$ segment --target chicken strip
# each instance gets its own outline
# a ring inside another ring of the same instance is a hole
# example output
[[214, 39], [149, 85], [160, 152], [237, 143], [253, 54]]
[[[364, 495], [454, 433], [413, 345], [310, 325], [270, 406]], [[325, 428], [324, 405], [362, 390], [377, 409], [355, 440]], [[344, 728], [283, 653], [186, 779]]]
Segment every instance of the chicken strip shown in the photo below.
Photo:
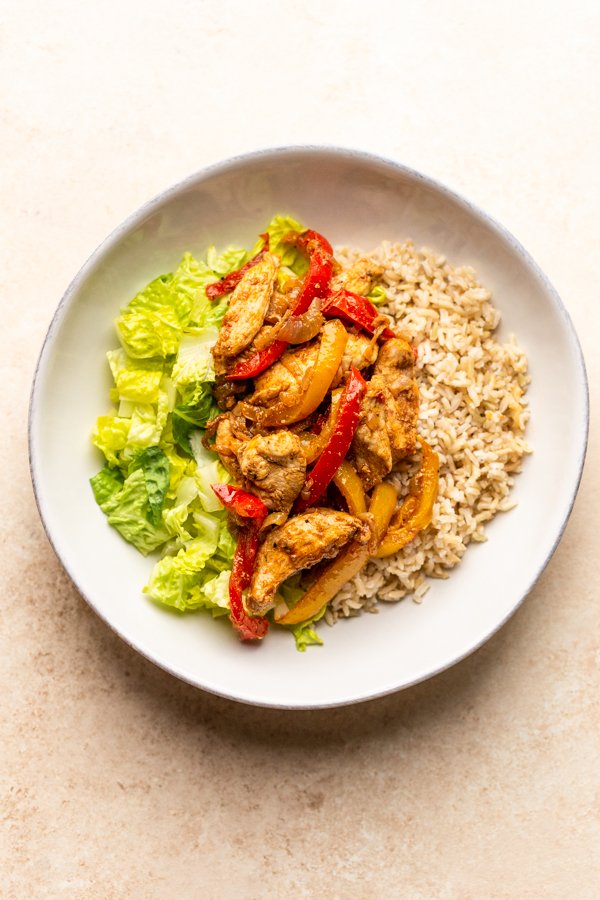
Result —
[[331, 286], [332, 291], [344, 289], [360, 295], [365, 295], [370, 291], [373, 280], [383, 274], [384, 269], [368, 257], [362, 257], [348, 269], [341, 272], [332, 279]]
[[410, 343], [406, 338], [398, 337], [384, 342], [379, 352], [362, 406], [359, 424], [351, 448], [356, 467], [366, 489], [378, 484], [400, 460], [415, 453], [416, 447], [419, 395], [414, 373], [414, 353]]
[[344, 379], [350, 371], [351, 367], [356, 367], [360, 371], [374, 364], [378, 356], [378, 345], [376, 341], [362, 334], [354, 334], [350, 332], [342, 360], [340, 366], [332, 383], [333, 388], [337, 387]]
[[270, 510], [288, 512], [304, 485], [306, 470], [306, 463], [299, 437], [286, 430], [282, 430], [265, 435], [256, 436], [238, 450], [239, 467], [245, 480], [244, 487], [261, 499]]
[[380, 375], [385, 381], [394, 397], [398, 397], [401, 392], [407, 390], [414, 381], [414, 364], [415, 360], [413, 348], [407, 339], [400, 337], [385, 341], [381, 347], [374, 371], [374, 375]]
[[318, 338], [311, 342], [286, 350], [280, 359], [255, 379], [255, 391], [248, 399], [249, 403], [255, 406], [266, 407], [270, 406], [276, 402], [283, 401], [286, 405], [293, 406], [301, 397], [305, 389], [310, 373], [316, 362], [319, 354], [320, 340]]
[[406, 338], [399, 337], [387, 341], [383, 344], [374, 368], [374, 376], [382, 378], [395, 401], [397, 427], [389, 432], [394, 466], [400, 459], [415, 454], [417, 437], [417, 425], [419, 409], [419, 393], [414, 370], [415, 357], [412, 345]]
[[396, 399], [382, 375], [374, 375], [368, 384], [366, 393], [362, 403], [360, 420], [351, 446], [350, 455], [366, 490], [381, 482], [385, 477], [400, 460], [413, 454], [416, 449], [416, 427], [418, 411], [418, 390], [413, 380], [407, 391], [401, 391]]
[[393, 397], [381, 377], [373, 377], [367, 386], [367, 391], [362, 402], [360, 420], [350, 450], [350, 455], [366, 490], [381, 482], [393, 467], [393, 457], [388, 428], [394, 420], [396, 412]]
[[346, 513], [324, 508], [313, 508], [301, 515], [291, 518], [284, 524], [272, 530], [260, 548], [256, 560], [254, 572], [246, 603], [249, 612], [262, 615], [275, 604], [275, 595], [280, 584], [286, 579], [303, 569], [310, 568], [323, 560], [335, 557], [351, 539], [356, 537], [365, 542], [370, 538], [370, 527], [359, 518]]
[[223, 465], [234, 478], [241, 481], [242, 473], [238, 459], [239, 454], [251, 439], [252, 435], [248, 430], [244, 418], [231, 413], [218, 416], [218, 421], [216, 429], [214, 449], [218, 454]]
[[250, 345], [263, 323], [272, 295], [279, 264], [279, 257], [266, 253], [258, 263], [245, 274], [229, 298], [228, 309], [224, 317], [217, 341], [212, 350], [215, 361], [220, 357], [231, 358], [236, 356]]

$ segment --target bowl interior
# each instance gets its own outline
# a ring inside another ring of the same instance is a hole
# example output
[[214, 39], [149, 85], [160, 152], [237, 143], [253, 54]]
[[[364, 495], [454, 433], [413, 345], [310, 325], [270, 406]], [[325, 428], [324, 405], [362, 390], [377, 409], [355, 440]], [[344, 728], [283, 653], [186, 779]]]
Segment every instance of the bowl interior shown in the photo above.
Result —
[[[335, 705], [375, 696], [416, 682], [462, 658], [489, 637], [516, 608], [546, 564], [564, 527], [578, 484], [587, 434], [587, 392], [580, 350], [569, 319], [556, 294], [516, 241], [476, 209], [422, 176], [386, 161], [348, 151], [294, 149], [256, 154], [215, 167], [166, 192], [130, 218], [98, 250], [72, 283], [52, 324], [40, 361], [32, 399], [30, 433], [31, 461], [39, 507], [53, 545], [78, 588], [95, 609], [125, 640], [162, 667], [201, 687], [248, 702], [291, 707]], [[472, 546], [449, 580], [434, 582], [422, 605], [406, 601], [324, 630], [325, 646], [299, 655], [289, 635], [275, 632], [259, 647], [240, 645], [227, 624], [203, 615], [178, 615], [152, 605], [141, 593], [152, 565], [108, 527], [87, 483], [102, 461], [88, 438], [96, 417], [108, 408], [109, 373], [104, 353], [117, 344], [112, 323], [120, 308], [150, 279], [174, 268], [185, 249], [201, 255], [210, 243], [251, 245], [268, 220], [277, 212], [286, 212], [327, 235], [333, 244], [350, 244], [368, 250], [384, 240], [412, 239], [445, 253], [453, 264], [472, 264], [502, 313], [501, 337], [514, 332], [529, 358], [531, 420], [527, 436], [535, 448], [513, 490], [519, 506], [488, 525], [488, 543]]]

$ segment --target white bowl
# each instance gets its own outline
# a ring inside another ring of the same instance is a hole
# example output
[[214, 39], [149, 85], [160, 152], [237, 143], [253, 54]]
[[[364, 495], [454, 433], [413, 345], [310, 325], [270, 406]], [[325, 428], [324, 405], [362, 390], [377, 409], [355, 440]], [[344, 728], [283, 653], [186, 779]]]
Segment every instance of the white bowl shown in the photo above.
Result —
[[[39, 510], [54, 550], [84, 598], [123, 639], [153, 662], [191, 684], [230, 698], [266, 706], [310, 708], [345, 704], [378, 696], [421, 681], [460, 660], [487, 640], [513, 613], [545, 568], [562, 534], [576, 494], [585, 453], [588, 425], [588, 402], [585, 369], [576, 334], [562, 302], [539, 268], [514, 238], [482, 212], [431, 179], [390, 161], [349, 150], [306, 147], [269, 150], [239, 157], [204, 170], [158, 196], [121, 224], [87, 261], [66, 292], [51, 323], [35, 375], [30, 412], [30, 463]], [[529, 357], [531, 421], [527, 436], [534, 448], [514, 489], [517, 508], [496, 518], [487, 529], [488, 543], [472, 546], [448, 581], [434, 582], [422, 605], [406, 601], [323, 630], [326, 646], [297, 653], [290, 635], [274, 630], [260, 646], [242, 645], [229, 626], [204, 615], [175, 615], [152, 604], [140, 593], [152, 565], [108, 526], [87, 482], [102, 464], [88, 437], [96, 417], [107, 408], [109, 379], [104, 353], [116, 344], [112, 322], [121, 306], [156, 275], [172, 269], [185, 249], [200, 255], [210, 243], [253, 245], [256, 235], [276, 212], [287, 212], [337, 242], [369, 249], [386, 239], [401, 240], [407, 237], [445, 253], [454, 264], [472, 264], [502, 313], [501, 335], [514, 331]]]

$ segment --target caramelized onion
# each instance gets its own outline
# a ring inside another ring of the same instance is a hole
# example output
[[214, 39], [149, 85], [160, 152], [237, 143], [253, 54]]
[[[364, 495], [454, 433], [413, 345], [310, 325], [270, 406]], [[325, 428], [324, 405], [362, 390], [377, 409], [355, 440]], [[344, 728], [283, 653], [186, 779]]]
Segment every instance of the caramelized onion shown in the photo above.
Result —
[[312, 339], [318, 334], [321, 329], [324, 322], [324, 318], [320, 312], [321, 302], [320, 298], [316, 298], [308, 309], [304, 314], [297, 316], [292, 315], [284, 322], [277, 334], [277, 339], [286, 341], [291, 344], [300, 344]]
[[276, 511], [269, 514], [265, 519], [261, 527], [261, 532], [270, 527], [282, 525], [287, 519], [289, 515], [289, 510], [287, 511]]

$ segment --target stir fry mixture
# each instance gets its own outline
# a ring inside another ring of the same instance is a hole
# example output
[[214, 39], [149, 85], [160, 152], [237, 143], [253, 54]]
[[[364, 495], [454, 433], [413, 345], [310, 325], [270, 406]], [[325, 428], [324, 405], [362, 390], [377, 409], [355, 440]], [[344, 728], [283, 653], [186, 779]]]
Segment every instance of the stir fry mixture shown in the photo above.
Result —
[[[364, 566], [371, 555], [394, 554], [429, 523], [436, 492], [437, 458], [421, 440], [422, 464], [412, 483], [410, 493], [398, 509], [396, 489], [385, 480], [400, 461], [417, 453], [418, 391], [414, 375], [416, 349], [365, 296], [381, 271], [365, 258], [346, 271], [341, 271], [327, 238], [312, 230], [285, 234], [282, 240], [306, 254], [309, 269], [304, 277], [278, 281], [279, 257], [269, 251], [268, 242], [246, 266], [206, 290], [213, 300], [231, 291], [219, 338], [212, 349], [216, 379], [215, 395], [222, 412], [207, 425], [205, 444], [216, 451], [236, 486], [215, 485], [213, 489], [232, 517], [238, 537], [230, 586], [230, 619], [244, 640], [263, 638], [270, 624], [265, 614], [275, 607], [275, 621], [284, 624], [302, 623], [318, 614], [348, 580]], [[289, 578], [329, 560], [291, 611], [284, 602], [277, 604], [279, 586]]]
[[[234, 269], [221, 262], [221, 278], [214, 269], [195, 290], [201, 293], [203, 322], [213, 316], [209, 338], [192, 306], [172, 347], [135, 347], [141, 332], [125, 321], [131, 304], [116, 323], [126, 358], [118, 361], [125, 369], [160, 361], [158, 389], [166, 394], [164, 423], [154, 432], [155, 444], [129, 447], [124, 425], [120, 447], [106, 449], [107, 441], [99, 424], [94, 441], [105, 453], [108, 465], [91, 481], [99, 503], [120, 532], [145, 553], [163, 544], [164, 553], [146, 589], [151, 597], [183, 609], [201, 607], [203, 595], [213, 599], [213, 612], [226, 613], [243, 641], [264, 639], [271, 625], [304, 626], [317, 620], [338, 591], [374, 557], [394, 554], [430, 524], [438, 483], [438, 457], [417, 433], [419, 398], [414, 369], [418, 350], [404, 333], [377, 309], [377, 280], [383, 271], [366, 257], [342, 271], [325, 236], [278, 216], [245, 261]], [[118, 498], [135, 475], [146, 490], [146, 525], [163, 532], [143, 545], [119, 526]], [[199, 566], [189, 547], [203, 539], [209, 513], [218, 523], [215, 545]], [[204, 382], [181, 377], [197, 349], [199, 331], [209, 363]], [[399, 499], [391, 476], [401, 463], [415, 470], [406, 495]], [[178, 601], [165, 599], [175, 577], [188, 579]], [[110, 419], [128, 420], [121, 393], [118, 414]]]

